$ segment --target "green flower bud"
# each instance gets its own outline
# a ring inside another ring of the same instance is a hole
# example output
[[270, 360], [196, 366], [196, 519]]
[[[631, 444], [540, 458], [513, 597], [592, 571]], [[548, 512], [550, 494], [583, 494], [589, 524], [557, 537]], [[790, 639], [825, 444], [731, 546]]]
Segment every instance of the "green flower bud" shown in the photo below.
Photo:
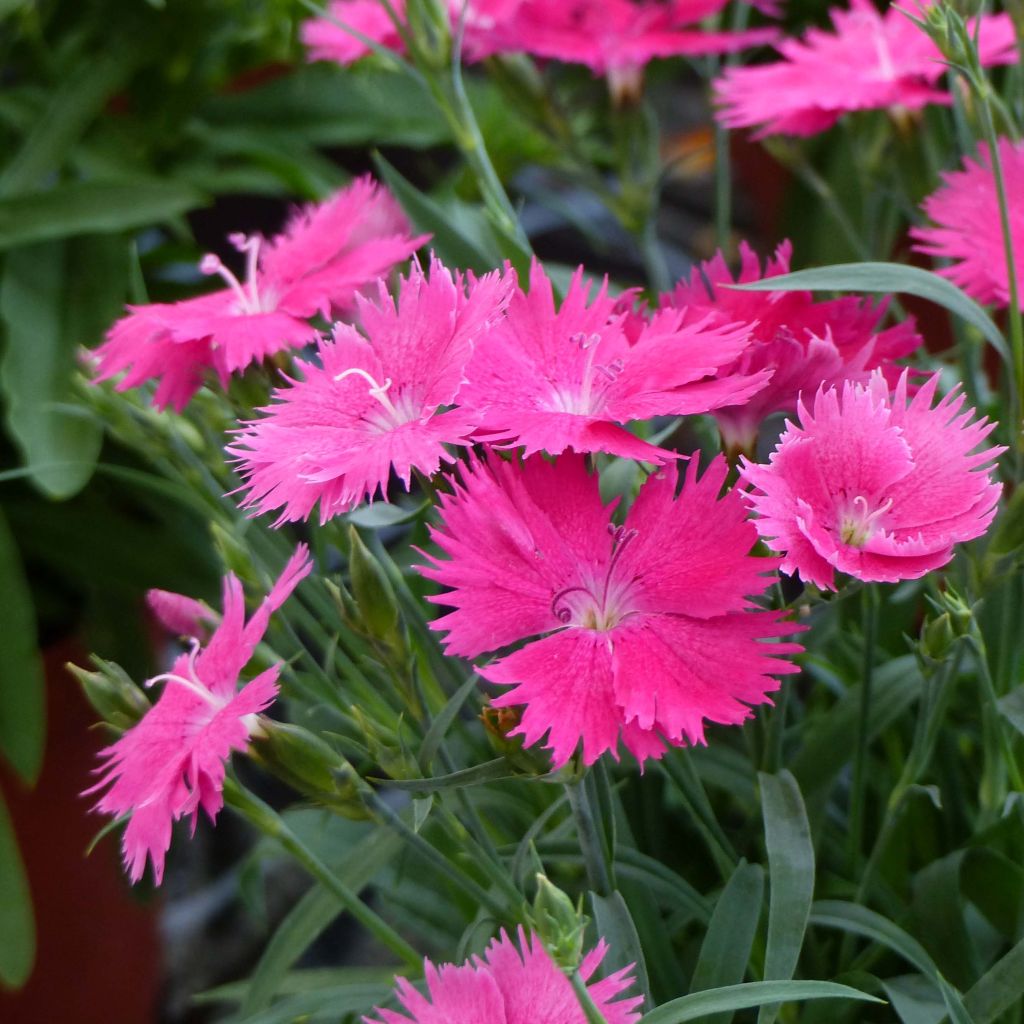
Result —
[[556, 963], [566, 971], [573, 971], [579, 964], [582, 956], [587, 918], [582, 914], [581, 905], [574, 905], [566, 894], [551, 883], [545, 875], [537, 873], [537, 891], [529, 916], [531, 925]]
[[92, 661], [99, 671], [89, 671], [71, 663], [66, 664], [67, 670], [78, 680], [89, 703], [105, 722], [122, 731], [129, 729], [141, 719], [151, 706], [145, 694], [119, 665], [93, 656]]
[[399, 611], [395, 594], [383, 568], [366, 547], [355, 527], [349, 526], [349, 564], [352, 592], [361, 622], [370, 636], [393, 648], [401, 647], [401, 637], [399, 627]]

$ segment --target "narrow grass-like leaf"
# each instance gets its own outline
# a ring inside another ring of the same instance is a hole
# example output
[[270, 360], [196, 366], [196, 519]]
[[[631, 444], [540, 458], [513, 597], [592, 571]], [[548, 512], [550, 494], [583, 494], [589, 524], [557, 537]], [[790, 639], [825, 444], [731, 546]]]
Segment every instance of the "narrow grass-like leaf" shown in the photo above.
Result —
[[[690, 984], [691, 993], [741, 983], [745, 975], [757, 927], [761, 916], [764, 885], [764, 872], [761, 866], [741, 861], [719, 896], [700, 951]], [[714, 1017], [715, 1024], [727, 1024], [732, 1018], [731, 1012]]]
[[[765, 974], [766, 981], [787, 980], [793, 976], [800, 955], [814, 891], [815, 860], [808, 819], [798, 784], [787, 770], [775, 775], [759, 773], [769, 870], [770, 895]], [[772, 1024], [777, 1013], [777, 1006], [763, 1005], [759, 1015], [759, 1024]]]
[[424, 769], [430, 765], [442, 743], [448, 730], [468, 698], [479, 687], [479, 677], [473, 672], [452, 696], [431, 723], [425, 736], [418, 755], [419, 765]]
[[621, 893], [616, 891], [609, 896], [603, 896], [595, 892], [590, 893], [597, 933], [610, 945], [609, 968], [619, 969], [632, 964], [637, 986], [649, 1004], [650, 998], [650, 985], [644, 955], [635, 924]]
[[890, 294], [898, 293], [909, 294], [935, 302], [978, 330], [1008, 364], [1012, 361], [1002, 332], [980, 306], [953, 283], [929, 271], [909, 265], [885, 262], [854, 262], [810, 269], [739, 285], [726, 286], [746, 290], [777, 291], [795, 290], [860, 292]]
[[36, 937], [30, 890], [10, 817], [0, 794], [0, 985], [18, 989], [28, 980], [35, 959]]
[[517, 777], [506, 758], [499, 758], [445, 775], [422, 779], [397, 780], [373, 777], [369, 781], [384, 787], [417, 793], [428, 793], [448, 789], [458, 789]]
[[964, 995], [964, 1004], [975, 1024], [990, 1024], [1015, 1005], [1024, 993], [1024, 940], [1021, 940], [990, 968]]
[[817, 999], [853, 999], [876, 1003], [884, 1001], [852, 987], [825, 981], [795, 981], [789, 980], [746, 983], [702, 992], [696, 992], [664, 1004], [643, 1017], [639, 1024], [679, 1024], [708, 1017], [720, 1013], [789, 1002]]

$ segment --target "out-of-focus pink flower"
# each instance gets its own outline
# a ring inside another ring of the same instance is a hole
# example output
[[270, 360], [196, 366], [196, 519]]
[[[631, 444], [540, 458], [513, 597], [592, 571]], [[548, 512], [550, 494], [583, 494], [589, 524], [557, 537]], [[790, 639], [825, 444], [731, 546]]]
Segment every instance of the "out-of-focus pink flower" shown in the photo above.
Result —
[[770, 547], [783, 554], [782, 569], [824, 589], [834, 589], [834, 569], [871, 583], [918, 578], [952, 559], [954, 544], [981, 536], [994, 518], [1001, 486], [992, 480], [992, 461], [1006, 449], [997, 447], [975, 451], [995, 426], [983, 419], [972, 422], [975, 410], [960, 411], [965, 397], [954, 392], [932, 405], [940, 375], [933, 375], [908, 402], [906, 372], [901, 376], [891, 400], [885, 378], [877, 371], [867, 385], [850, 382], [817, 392], [812, 412], [800, 404], [798, 425], [790, 423], [766, 466], [743, 462], [741, 474], [755, 489], [747, 497], [758, 516], [754, 525]]
[[392, 470], [408, 489], [413, 468], [432, 475], [447, 456], [444, 444], [463, 445], [476, 424], [461, 408], [442, 410], [456, 399], [474, 345], [504, 313], [513, 280], [497, 272], [467, 282], [434, 260], [428, 278], [416, 265], [401, 282], [397, 304], [381, 285], [379, 305], [358, 297], [359, 315], [366, 338], [349, 325], [337, 325], [332, 340], [319, 343], [320, 365], [297, 361], [303, 378], [275, 391], [276, 403], [261, 410], [267, 415], [246, 425], [228, 450], [237, 458], [248, 489], [245, 505], [261, 512], [282, 508], [278, 522], [306, 519], [318, 501], [322, 522], [379, 493], [387, 500], [387, 481]]
[[749, 343], [749, 326], [733, 324], [683, 323], [683, 315], [675, 310], [659, 311], [629, 339], [623, 328], [624, 315], [604, 284], [593, 297], [578, 270], [559, 309], [555, 308], [552, 284], [536, 261], [531, 269], [529, 294], [515, 290], [505, 319], [477, 347], [457, 400], [465, 415], [479, 426], [479, 438], [508, 447], [522, 445], [526, 455], [543, 450], [554, 455], [571, 448], [577, 452], [599, 451], [656, 463], [675, 456], [636, 437], [621, 425], [655, 416], [694, 414], [745, 401], [765, 384], [768, 373], [716, 379], [717, 370], [735, 360]]
[[317, 313], [325, 317], [351, 309], [357, 291], [414, 253], [427, 237], [412, 237], [408, 223], [392, 196], [367, 175], [323, 203], [297, 211], [282, 234], [268, 241], [258, 236], [233, 235], [230, 240], [246, 258], [245, 281], [240, 281], [214, 254], [208, 254], [199, 265], [204, 273], [221, 276], [229, 287], [210, 294], [172, 304], [161, 303], [128, 307], [129, 313], [112, 326], [103, 345], [97, 349], [97, 382], [126, 371], [115, 387], [122, 391], [152, 379], [159, 380], [153, 405], [181, 410], [200, 387], [206, 370], [213, 368], [225, 387], [231, 374], [286, 348], [300, 347], [313, 341], [317, 333], [307, 320]]
[[499, 26], [500, 48], [507, 51], [521, 50], [537, 57], [584, 65], [597, 75], [608, 76], [614, 93], [627, 94], [637, 93], [643, 68], [654, 58], [729, 52], [773, 41], [779, 35], [775, 29], [757, 29], [744, 32], [707, 32], [691, 26], [725, 7], [727, 0], [677, 0], [667, 3], [627, 0], [569, 0], [563, 3], [551, 3], [546, 0], [523, 0], [512, 17]]
[[[503, 932], [480, 957], [474, 957], [461, 965], [424, 963], [428, 994], [423, 995], [402, 977], [397, 980], [397, 995], [406, 1013], [377, 1009], [378, 1018], [363, 1017], [364, 1024], [553, 1024], [586, 1024], [587, 1018], [569, 981], [536, 937], [518, 929], [518, 946]], [[615, 998], [633, 983], [632, 966], [587, 985], [588, 994], [607, 1024], [636, 1024], [641, 997]], [[588, 983], [608, 950], [603, 940], [583, 959], [578, 973]]]
[[[502, 52], [525, 52], [535, 57], [585, 65], [598, 75], [607, 76], [616, 94], [636, 93], [643, 69], [653, 58], [728, 52], [773, 41], [779, 35], [775, 29], [756, 29], [743, 32], [712, 32], [689, 26], [724, 9], [728, 0], [673, 0], [669, 3], [640, 0], [577, 0], [554, 4], [539, 0], [469, 0], [465, 5], [463, 57], [471, 62]], [[367, 44], [341, 26], [347, 25], [380, 46], [401, 53], [405, 47], [400, 34], [378, 0], [332, 0], [328, 16], [306, 22], [301, 32], [312, 58], [350, 64], [372, 52]], [[463, 16], [463, 0], [449, 0], [453, 29]], [[396, 15], [405, 20], [405, 0], [392, 0]], [[767, 11], [775, 6], [768, 0], [760, 6]]]
[[[976, 159], [965, 158], [963, 170], [943, 174], [944, 185], [924, 201], [923, 210], [937, 226], [911, 228], [911, 235], [918, 241], [917, 250], [940, 258], [954, 260], [952, 265], [937, 268], [937, 272], [951, 280], [980, 302], [1008, 306], [1010, 301], [1009, 276], [996, 187], [987, 147], [983, 145]], [[1000, 138], [998, 148], [1006, 189], [1019, 299], [1024, 309], [1024, 201], [1024, 143]]]
[[[777, 134], [808, 136], [828, 129], [846, 112], [869, 109], [895, 109], [916, 110], [930, 103], [951, 103], [949, 93], [938, 85], [946, 70], [941, 52], [929, 36], [894, 5], [881, 14], [870, 0], [851, 0], [850, 9], [831, 8], [832, 32], [811, 27], [800, 40], [789, 39], [776, 45], [783, 59], [766, 65], [728, 68], [715, 84], [719, 121], [731, 128], [758, 127], [755, 137]], [[1016, 59], [1016, 39], [1012, 21], [1007, 13], [981, 17], [978, 47], [983, 65], [1014, 63]], [[971, 32], [978, 28], [977, 19], [970, 20]]]
[[704, 723], [740, 724], [779, 684], [773, 676], [797, 671], [794, 665], [776, 656], [801, 651], [799, 645], [773, 641], [800, 628], [781, 620], [781, 613], [756, 609], [748, 597], [765, 592], [776, 563], [749, 555], [757, 536], [735, 489], [719, 497], [728, 469], [719, 456], [699, 479], [694, 457], [677, 498], [677, 467], [672, 463], [647, 479], [621, 526], [615, 526], [582, 457], [565, 455], [552, 464], [537, 455], [523, 463], [495, 458], [471, 464], [440, 502], [441, 524], [431, 535], [446, 558], [433, 558], [418, 571], [451, 590], [431, 599], [455, 609], [434, 622], [449, 653], [470, 658], [533, 637], [524, 647], [478, 670], [485, 679], [513, 688], [492, 702], [499, 707], [524, 705], [521, 723], [514, 731], [530, 746], [546, 737], [555, 767], [566, 764], [582, 740], [583, 759], [588, 765], [609, 749], [617, 758], [619, 739], [641, 761], [662, 756], [665, 744], [704, 743]]
[[792, 245], [787, 241], [780, 244], [762, 272], [756, 255], [745, 242], [740, 244], [741, 268], [735, 280], [720, 252], [662, 299], [662, 305], [685, 311], [689, 320], [710, 318], [719, 325], [747, 322], [752, 330], [752, 343], [732, 362], [719, 371], [720, 378], [771, 371], [768, 385], [743, 402], [712, 410], [727, 449], [752, 451], [761, 422], [774, 412], [795, 412], [798, 395], [846, 379], [867, 380], [871, 370], [911, 354], [922, 343], [912, 318], [885, 330], [878, 330], [887, 306], [855, 297], [816, 302], [808, 291], [755, 292], [735, 290], [728, 285], [751, 282], [790, 272]]
[[255, 724], [255, 716], [271, 705], [277, 694], [278, 665], [267, 669], [238, 690], [239, 677], [265, 633], [272, 613], [278, 609], [312, 567], [306, 546], [300, 545], [266, 598], [246, 623], [241, 583], [232, 573], [225, 577], [223, 591], [224, 615], [205, 647], [195, 640], [192, 652], [178, 656], [170, 671], [149, 680], [147, 684], [166, 683], [158, 700], [135, 726], [101, 753], [100, 781], [88, 793], [111, 787], [97, 800], [96, 811], [117, 816], [131, 814], [122, 839], [123, 860], [133, 882], [140, 880], [149, 856], [156, 884], [160, 885], [173, 822], [190, 815], [194, 831], [200, 806], [212, 822], [221, 808], [225, 763], [232, 751], [245, 751]]

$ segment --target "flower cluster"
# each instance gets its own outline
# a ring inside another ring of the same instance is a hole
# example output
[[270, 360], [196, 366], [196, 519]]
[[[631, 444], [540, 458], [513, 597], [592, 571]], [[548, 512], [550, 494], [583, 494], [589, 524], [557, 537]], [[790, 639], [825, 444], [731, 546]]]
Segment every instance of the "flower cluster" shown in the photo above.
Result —
[[[800, 40], [786, 39], [776, 45], [782, 59], [759, 66], [727, 68], [715, 85], [719, 121], [730, 128], [757, 127], [756, 137], [774, 134], [809, 136], [831, 128], [845, 112], [875, 109], [915, 111], [929, 104], [949, 104], [952, 97], [938, 84], [947, 70], [941, 52], [931, 37], [894, 4], [881, 14], [871, 0], [851, 0], [850, 9], [831, 8], [832, 32], [810, 28]], [[977, 33], [980, 60], [984, 66], [1012, 63], [1016, 60], [1016, 34], [1009, 14], [985, 15], [968, 23], [972, 34]]]
[[[607, 76], [615, 92], [634, 92], [642, 70], [653, 58], [728, 52], [772, 41], [777, 35], [774, 29], [758, 29], [741, 32], [713, 32], [696, 27], [697, 22], [724, 9], [727, 0], [676, 0], [666, 3], [649, 0], [577, 0], [559, 5], [535, 0], [449, 0], [453, 30], [462, 27], [463, 58], [473, 62], [498, 53], [526, 53], [538, 58], [584, 65], [600, 76]], [[301, 33], [313, 59], [326, 59], [348, 65], [372, 52], [368, 42], [388, 50], [404, 52], [401, 29], [375, 0], [332, 0], [326, 16], [306, 21]], [[400, 20], [406, 17], [404, 0], [398, 0], [392, 6]]]

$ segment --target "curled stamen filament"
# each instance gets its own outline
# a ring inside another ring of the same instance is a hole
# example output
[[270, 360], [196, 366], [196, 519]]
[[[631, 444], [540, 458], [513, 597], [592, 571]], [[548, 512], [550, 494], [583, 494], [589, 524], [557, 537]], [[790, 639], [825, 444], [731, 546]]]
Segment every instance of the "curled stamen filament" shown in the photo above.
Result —
[[858, 495], [853, 500], [853, 505], [858, 511], [862, 518], [864, 525], [871, 525], [878, 519], [885, 514], [892, 508], [894, 503], [892, 498], [887, 499], [876, 509], [872, 512], [868, 512], [869, 505], [865, 497]]
[[588, 588], [578, 585], [563, 588], [554, 594], [550, 607], [553, 614], [563, 623], [569, 623], [572, 618], [572, 610], [567, 606], [561, 604], [564, 598], [569, 594], [575, 592], [583, 593], [592, 598], [593, 596]]
[[195, 667], [195, 662], [201, 648], [200, 641], [193, 639], [192, 648], [188, 655], [187, 664], [189, 679], [174, 672], [161, 673], [145, 681], [144, 685], [148, 688], [160, 682], [174, 683], [183, 687], [214, 707], [219, 707], [222, 703], [198, 678]]
[[364, 369], [354, 367], [346, 370], [334, 377], [334, 381], [338, 382], [353, 375], [362, 377], [370, 386], [367, 392], [398, 421], [399, 415], [395, 407], [386, 394], [393, 382], [391, 378], [385, 378], [383, 384], [379, 384], [373, 376]]

